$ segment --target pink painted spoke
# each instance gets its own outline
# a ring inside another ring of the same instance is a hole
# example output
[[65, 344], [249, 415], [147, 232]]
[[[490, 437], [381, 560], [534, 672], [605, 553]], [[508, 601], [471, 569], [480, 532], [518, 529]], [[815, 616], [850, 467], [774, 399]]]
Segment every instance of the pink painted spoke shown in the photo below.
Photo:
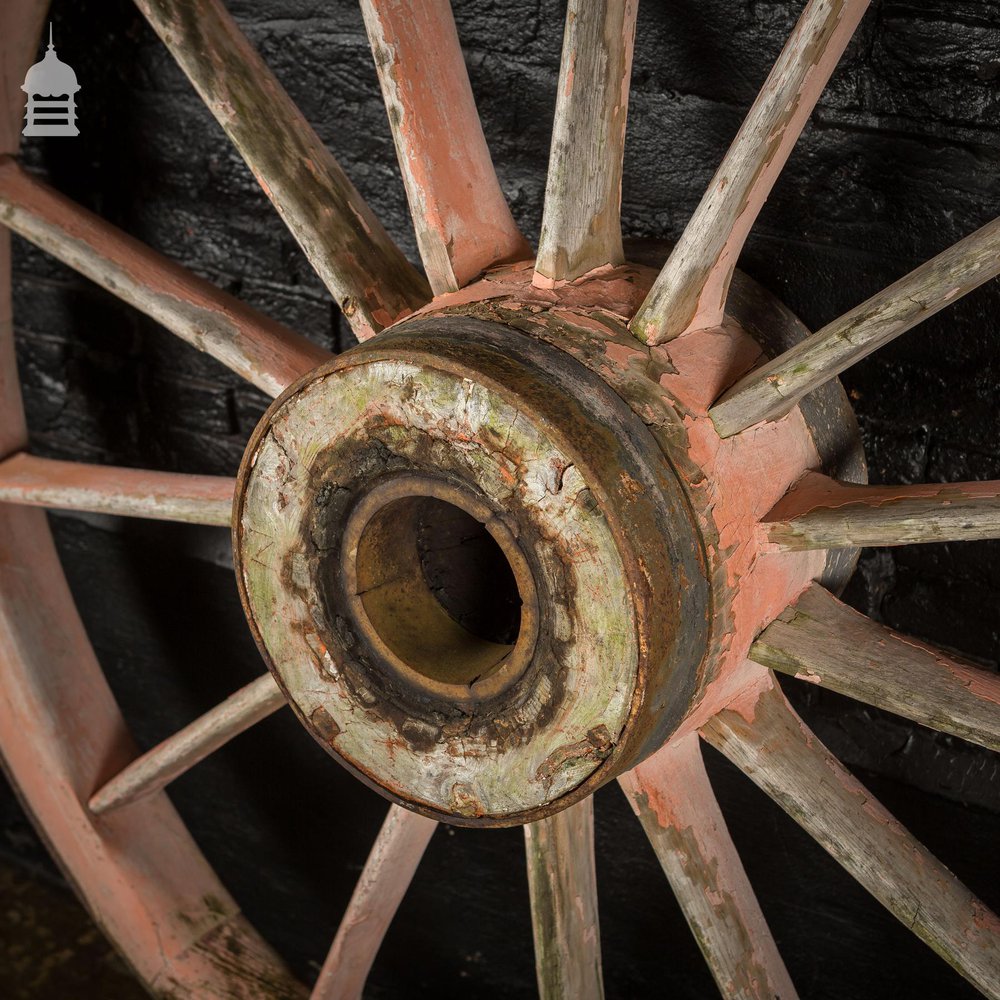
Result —
[[1000, 538], [1000, 481], [892, 486], [863, 486], [838, 482], [817, 473], [807, 473], [766, 516], [762, 525], [768, 540], [777, 550], [788, 551], [845, 547], [878, 546]]
[[540, 1000], [600, 1000], [603, 996], [603, 983], [594, 848], [593, 797], [589, 797], [551, 817], [524, 826], [535, 953], [536, 974]]
[[437, 825], [435, 821], [394, 805], [390, 809], [368, 858], [311, 996], [311, 1000], [360, 1000], [366, 979], [385, 934], [408, 888], [427, 845]]
[[0, 158], [0, 222], [165, 326], [170, 331], [209, 354], [270, 395], [277, 395], [304, 373], [329, 359], [329, 352], [263, 315], [172, 261], [154, 251], [30, 176], [12, 160]]
[[0, 462], [0, 502], [192, 523], [226, 526], [230, 525], [235, 481], [228, 477], [170, 473], [77, 463], [40, 458], [22, 452]]
[[621, 179], [635, 27], [637, 0], [570, 0], [567, 13], [540, 240], [534, 284], [551, 288], [556, 281], [573, 279], [603, 265], [617, 265], [624, 262], [620, 222]]
[[158, 792], [241, 733], [271, 715], [285, 704], [284, 696], [271, 674], [266, 674], [240, 690], [192, 723], [135, 760], [104, 785], [90, 798], [89, 809], [96, 815], [108, 813]]
[[363, 340], [424, 304], [430, 297], [428, 286], [391, 240], [370, 209], [219, 0], [136, 0], [137, 4], [236, 147], [358, 335]]
[[810, 0], [715, 176], [651, 290], [630, 325], [634, 334], [646, 343], [657, 344], [675, 338], [687, 330], [718, 326], [722, 320], [730, 282], [745, 240], [821, 94], [868, 5], [868, 0]]
[[26, 95], [20, 88], [28, 68], [34, 62], [40, 35], [49, 4], [47, 0], [5, 0], [0, 6], [0, 155], [16, 153], [21, 143], [21, 133], [24, 123]]
[[423, 262], [434, 294], [460, 289], [496, 263], [529, 258], [532, 251], [515, 224], [497, 179], [475, 104], [449, 0], [362, 0], [361, 6], [377, 68]]
[[692, 734], [661, 750], [618, 779], [646, 832], [722, 994], [725, 998], [775, 998], [793, 1000], [797, 995], [731, 839], [706, 773], [697, 734]]
[[993, 1000], [1000, 998], [1000, 921], [955, 876], [910, 835], [830, 753], [798, 717], [774, 683], [765, 677], [767, 683], [715, 717], [703, 728], [703, 735], [779, 804], [866, 889], [978, 989]]
[[845, 605], [818, 584], [812, 585], [765, 629], [751, 648], [750, 658], [767, 667], [834, 690], [870, 705], [877, 706], [942, 732], [946, 732], [994, 750], [1000, 750], [1000, 676], [985, 669], [963, 664], [942, 652], [891, 631]]
[[996, 219], [954, 245], [768, 363], [741, 379], [709, 411], [719, 433], [726, 438], [764, 420], [776, 420], [790, 411], [803, 396], [1000, 273], [1000, 219]]

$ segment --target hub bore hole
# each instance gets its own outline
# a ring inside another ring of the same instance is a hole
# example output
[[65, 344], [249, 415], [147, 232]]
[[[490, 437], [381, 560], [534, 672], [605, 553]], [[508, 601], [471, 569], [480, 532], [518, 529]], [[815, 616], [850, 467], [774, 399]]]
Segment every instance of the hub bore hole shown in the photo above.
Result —
[[489, 642], [510, 646], [515, 643], [520, 628], [521, 600], [514, 573], [501, 548], [483, 523], [461, 508], [434, 498], [429, 498], [419, 505], [418, 517], [417, 548], [425, 580], [437, 601], [453, 619], [476, 637]]
[[520, 632], [522, 602], [515, 573], [505, 552], [485, 524], [459, 506], [430, 496], [406, 496], [384, 505], [365, 525], [358, 543], [356, 562], [356, 594], [378, 639], [410, 670], [432, 682], [469, 686], [496, 674], [510, 657]]

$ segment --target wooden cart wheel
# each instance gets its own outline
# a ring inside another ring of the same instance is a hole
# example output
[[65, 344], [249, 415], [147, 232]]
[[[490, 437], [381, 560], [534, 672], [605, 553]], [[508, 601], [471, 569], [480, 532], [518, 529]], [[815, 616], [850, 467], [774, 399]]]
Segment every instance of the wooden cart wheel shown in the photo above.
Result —
[[[569, 0], [540, 244], [535, 257], [514, 224], [492, 168], [447, 0], [361, 0], [427, 278], [408, 264], [218, 0], [137, 0], [138, 5], [240, 152], [363, 343], [337, 359], [142, 245], [37, 181], [16, 163], [22, 105], [19, 84], [35, 50], [46, 4], [17, 0], [0, 8], [0, 221], [277, 398], [250, 439], [238, 479], [137, 471], [46, 460], [29, 454], [13, 354], [7, 230], [0, 245], [0, 663], [0, 747], [5, 765], [46, 841], [105, 930], [154, 994], [179, 997], [356, 997], [436, 824], [524, 825], [539, 992], [546, 998], [602, 995], [591, 792], [615, 778], [628, 794], [724, 997], [793, 997], [795, 992], [724, 824], [701, 760], [700, 740], [709, 741], [789, 812], [854, 878], [986, 996], [1000, 998], [1000, 922], [841, 767], [786, 703], [771, 671], [791, 674], [995, 750], [1000, 748], [999, 679], [885, 629], [837, 601], [858, 546], [1000, 537], [1000, 483], [867, 487], [852, 412], [836, 378], [845, 368], [1000, 272], [1000, 222], [993, 222], [811, 336], [784, 307], [733, 269], [747, 234], [867, 5], [866, 0], [810, 0], [680, 241], [670, 250], [621, 243], [619, 200], [636, 1]], [[297, 983], [219, 883], [163, 792], [169, 782], [286, 702], [323, 748], [393, 802], [314, 988]], [[238, 586], [268, 673], [143, 755], [132, 743], [76, 613], [41, 507], [232, 525]]]

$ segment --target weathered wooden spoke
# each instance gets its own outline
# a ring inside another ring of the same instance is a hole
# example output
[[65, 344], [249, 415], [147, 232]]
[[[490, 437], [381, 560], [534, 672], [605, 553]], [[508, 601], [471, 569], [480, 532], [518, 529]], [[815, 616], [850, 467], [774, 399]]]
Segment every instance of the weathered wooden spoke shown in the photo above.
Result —
[[652, 345], [675, 338], [687, 330], [720, 325], [732, 275], [745, 240], [825, 86], [868, 5], [868, 0], [810, 0], [703, 198], [630, 326], [637, 337]]
[[243, 732], [272, 714], [285, 704], [285, 700], [272, 675], [268, 673], [247, 685], [192, 723], [135, 760], [100, 788], [89, 800], [90, 811], [96, 815], [107, 813], [156, 793]]
[[0, 462], [0, 502], [201, 524], [229, 526], [231, 519], [235, 481], [228, 477], [169, 473], [45, 459], [21, 452]]
[[761, 421], [777, 419], [789, 412], [804, 395], [1000, 273], [1000, 218], [956, 244], [765, 365], [747, 375], [721, 397], [710, 413], [721, 436], [728, 437]]
[[404, 5], [391, 0], [362, 0], [361, 5], [389, 118], [423, 263], [434, 294], [459, 289], [495, 263], [530, 258], [531, 249], [515, 224], [494, 170], [473, 96], [449, 0], [418, 0]]
[[622, 167], [636, 15], [637, 0], [571, 0], [568, 6], [545, 196], [543, 219], [534, 282], [549, 287], [556, 281], [572, 279], [600, 266], [624, 262], [620, 221]]
[[953, 874], [914, 839], [826, 749], [798, 717], [772, 680], [746, 696], [745, 702], [719, 713], [703, 728], [703, 735], [779, 804], [862, 885], [910, 929], [989, 998], [1000, 998], [1000, 922]]
[[426, 302], [430, 295], [426, 282], [402, 255], [345, 174], [219, 0], [136, 0], [137, 5], [174, 57], [253, 172], [360, 339], [364, 339]]
[[774, 998], [793, 1000], [797, 995], [731, 839], [706, 773], [697, 734], [691, 734], [665, 748], [619, 779], [653, 847], [723, 997], [744, 1000]]
[[270, 395], [277, 395], [290, 383], [331, 356], [328, 351], [262, 314], [119, 230], [31, 176], [10, 158], [0, 158], [0, 222], [166, 327], [193, 346], [208, 353]]
[[566, 1000], [571, 997], [586, 1000], [603, 997], [603, 986], [594, 848], [593, 799], [589, 797], [580, 803], [539, 822], [524, 826], [537, 978], [540, 1000]]
[[768, 540], [778, 550], [789, 551], [846, 547], [881, 546], [1000, 538], [1000, 481], [892, 486], [862, 486], [834, 481], [818, 473], [807, 473], [768, 514], [762, 524]]
[[437, 824], [434, 820], [393, 805], [390, 809], [365, 865], [311, 996], [311, 1000], [360, 1000], [366, 979], [385, 934], [407, 890]]
[[952, 734], [994, 750], [1000, 750], [1000, 677], [986, 670], [962, 664], [945, 654], [891, 631], [845, 605], [819, 585], [811, 585], [796, 602], [766, 628], [751, 648], [750, 657], [764, 666], [834, 690], [871, 705], [883, 708], [939, 731]]

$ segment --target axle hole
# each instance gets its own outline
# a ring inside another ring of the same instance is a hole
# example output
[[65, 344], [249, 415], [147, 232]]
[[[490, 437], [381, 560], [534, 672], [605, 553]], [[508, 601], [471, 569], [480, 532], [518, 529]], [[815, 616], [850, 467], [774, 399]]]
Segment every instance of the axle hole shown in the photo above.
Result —
[[356, 591], [367, 618], [378, 639], [410, 670], [432, 682], [470, 686], [499, 672], [512, 653], [521, 630], [522, 599], [510, 560], [485, 523], [455, 504], [430, 496], [406, 496], [384, 505], [368, 521], [359, 538], [356, 560]]

